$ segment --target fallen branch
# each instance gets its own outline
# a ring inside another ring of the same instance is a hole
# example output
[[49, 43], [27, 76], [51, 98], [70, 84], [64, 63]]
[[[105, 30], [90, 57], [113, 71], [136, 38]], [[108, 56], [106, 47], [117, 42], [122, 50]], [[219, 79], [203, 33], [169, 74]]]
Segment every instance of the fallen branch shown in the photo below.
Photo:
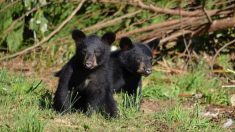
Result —
[[[152, 5], [153, 4], [148, 5], [144, 4], [145, 3], [140, 0], [128, 1], [129, 0], [122, 2], [124, 1], [119, 2], [121, 1], [111, 0], [97, 0], [98, 2], [109, 3], [118, 3], [125, 4], [123, 3], [130, 5], [138, 7], [143, 9], [152, 11], [158, 13], [174, 15], [178, 15], [186, 17], [193, 17], [200, 16], [204, 15], [204, 12], [201, 10], [191, 11], [187, 11], [180, 9], [174, 9], [162, 8]], [[208, 13], [213, 13], [219, 11], [217, 10], [210, 10], [212, 11], [208, 11]]]
[[[227, 18], [230, 17], [234, 11], [234, 3], [228, 4], [220, 3], [226, 6], [222, 9], [203, 10], [203, 8], [199, 6], [196, 7], [197, 10], [191, 11], [185, 11], [181, 9], [168, 9], [157, 7], [151, 4], [147, 5], [147, 4], [139, 0], [130, 1], [126, 0], [119, 1], [113, 0], [96, 0], [104, 3], [110, 3], [125, 4], [136, 7], [140, 7], [140, 10], [130, 13], [124, 15], [119, 17], [109, 16], [109, 19], [104, 19], [96, 24], [86, 28], [81, 29], [86, 32], [89, 31], [93, 32], [104, 28], [109, 27], [118, 23], [126, 18], [134, 16], [142, 11], [141, 9], [152, 11], [152, 15], [157, 15], [160, 13], [174, 15], [179, 15], [183, 16], [179, 19], [169, 20], [161, 23], [153, 24], [126, 32], [126, 29], [120, 29], [117, 35], [117, 39], [126, 36], [131, 36], [133, 35], [136, 39], [140, 41], [144, 41], [157, 38], [162, 38], [161, 43], [164, 43], [169, 41], [173, 41], [177, 39], [177, 37], [183, 36], [189, 34], [193, 36], [199, 35], [218, 30], [230, 27], [233, 27], [235, 23], [235, 19]], [[27, 53], [31, 50], [42, 45], [46, 42], [62, 28], [72, 17], [67, 20], [61, 23], [61, 25], [52, 32], [45, 38], [44, 38], [38, 43], [24, 50], [14, 54], [6, 57], [0, 58], [0, 61], [3, 60]], [[70, 36], [65, 36], [66, 39], [70, 39]], [[147, 18], [151, 21], [153, 19]], [[233, 2], [235, 0], [229, 0]], [[217, 4], [213, 6], [218, 6]], [[97, 1], [93, 0], [91, 1]], [[54, 41], [51, 42], [54, 43]]]
[[180, 37], [181, 36], [188, 35], [186, 34], [191, 34], [192, 32], [188, 30], [184, 30], [186, 31], [182, 30], [180, 31], [179, 31], [175, 33], [174, 33], [171, 35], [165, 38], [161, 39], [160, 44], [173, 40], [176, 38]]
[[[101, 30], [99, 29], [105, 28], [109, 26], [115, 25], [116, 23], [126, 18], [131, 17], [141, 12], [142, 11], [138, 11], [130, 13], [129, 13], [125, 15], [111, 20], [103, 21], [96, 23], [96, 24], [83, 29], [81, 30], [85, 32], [94, 31]], [[61, 40], [62, 39], [66, 39], [70, 38], [70, 36], [66, 36], [62, 38], [60, 38], [57, 40], [55, 40], [49, 43], [48, 45], [51, 45], [49, 44], [54, 43]]]
[[180, 9], [173, 10], [173, 9], [164, 8], [160, 8], [153, 5], [152, 4], [148, 5], [144, 4], [141, 0], [138, 0], [137, 5], [138, 6], [141, 8], [149, 10], [160, 13], [174, 15], [178, 15], [182, 16], [191, 17], [199, 16], [203, 15], [203, 12], [199, 10], [193, 11], [187, 11]]
[[149, 26], [145, 27], [130, 31], [125, 33], [121, 33], [120, 35], [120, 32], [117, 36], [117, 39], [119, 39], [126, 36], [131, 36], [131, 35], [139, 33], [144, 32], [151, 30], [162, 29], [160, 28], [166, 27], [172, 25], [174, 25], [180, 22], [180, 20], [172, 20], [167, 22], [161, 23], [153, 24]]
[[219, 20], [214, 20], [209, 28], [209, 30], [207, 31], [211, 32], [219, 30], [224, 29], [235, 27], [235, 17], [231, 18], [227, 18]]
[[136, 11], [131, 13], [129, 13], [125, 15], [111, 20], [104, 22], [103, 21], [98, 23], [94, 25], [84, 29], [83, 31], [99, 30], [106, 27], [116, 24], [118, 24], [116, 23], [126, 18], [131, 17], [141, 12], [141, 10]]
[[8, 59], [13, 58], [17, 56], [25, 54], [34, 49], [40, 46], [46, 42], [59, 31], [67, 24], [80, 9], [86, 0], [82, 0], [80, 3], [70, 15], [70, 16], [67, 17], [57, 28], [46, 37], [38, 43], [21, 51], [11, 55], [0, 58], [0, 62], [1, 61]]
[[[207, 15], [202, 16], [198, 17], [188, 17], [180, 19], [167, 21], [162, 23], [153, 24], [142, 28], [137, 29], [124, 33], [122, 32], [117, 34], [118, 39], [125, 36], [130, 36], [139, 33], [141, 33], [153, 30], [159, 33], [160, 32], [165, 32], [169, 30], [184, 28], [180, 26], [188, 27], [187, 26], [193, 27], [193, 26], [201, 28], [200, 27], [199, 25], [209, 24], [210, 22], [210, 20], [208, 20], [208, 17], [211, 17], [215, 15], [226, 15], [232, 13], [232, 11], [219, 11], [217, 12], [212, 12], [208, 13], [207, 11]], [[235, 26], [233, 25], [235, 20], [230, 21], [232, 20], [228, 18], [226, 20], [220, 19], [222, 20], [218, 20], [212, 21], [212, 24], [209, 30], [211, 31], [215, 31], [219, 29], [224, 29]], [[158, 31], [156, 31], [156, 30], [160, 30]], [[147, 34], [146, 36], [148, 36]]]

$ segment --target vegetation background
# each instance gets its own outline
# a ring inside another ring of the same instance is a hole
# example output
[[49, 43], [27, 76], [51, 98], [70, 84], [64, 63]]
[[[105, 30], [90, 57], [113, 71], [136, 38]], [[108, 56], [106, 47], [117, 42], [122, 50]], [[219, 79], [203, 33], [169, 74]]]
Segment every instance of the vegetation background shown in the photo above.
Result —
[[[0, 7], [0, 91], [0, 131], [113, 131], [229, 131], [234, 131], [234, 126], [235, 78], [235, 28], [235, 0], [169, 0], [125, 0], [119, 1], [109, 0], [0, 0]], [[101, 35], [108, 31], [117, 32], [117, 41], [114, 45], [118, 45], [118, 40], [124, 36], [129, 36], [135, 41], [147, 42], [155, 38], [160, 38], [161, 42], [154, 52], [154, 73], [143, 79], [143, 97], [141, 103], [133, 104], [130, 97], [123, 93], [115, 95], [120, 111], [119, 119], [108, 120], [97, 113], [90, 118], [78, 113], [73, 113], [62, 115], [54, 112], [51, 107], [53, 95], [58, 81], [52, 75], [65, 64], [74, 53], [74, 44], [71, 37], [71, 31], [76, 28], [90, 34], [94, 33]]]

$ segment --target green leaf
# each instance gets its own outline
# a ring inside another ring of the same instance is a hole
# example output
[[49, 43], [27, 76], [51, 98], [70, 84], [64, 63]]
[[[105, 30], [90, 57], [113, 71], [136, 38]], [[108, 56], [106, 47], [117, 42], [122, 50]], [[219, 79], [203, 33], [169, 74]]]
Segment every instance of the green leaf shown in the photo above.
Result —
[[12, 15], [10, 10], [5, 11], [7, 12], [0, 13], [1, 22], [0, 23], [0, 32], [2, 32], [10, 26], [12, 22], [12, 18], [11, 15]]
[[30, 29], [36, 32], [37, 36], [39, 36], [39, 38], [43, 36], [44, 36], [45, 32], [48, 31], [47, 25], [48, 27], [48, 21], [44, 15], [44, 14], [43, 10], [38, 10], [35, 14], [33, 18], [30, 19], [30, 23], [29, 25]]
[[32, 0], [24, 0], [23, 3], [24, 1], [24, 5], [27, 10], [30, 10], [32, 6], [31, 1]]
[[16, 29], [15, 29], [10, 33], [8, 35], [6, 40], [8, 48], [10, 52], [13, 52], [18, 50], [22, 44], [23, 38], [23, 32], [24, 26], [23, 21], [18, 24]]

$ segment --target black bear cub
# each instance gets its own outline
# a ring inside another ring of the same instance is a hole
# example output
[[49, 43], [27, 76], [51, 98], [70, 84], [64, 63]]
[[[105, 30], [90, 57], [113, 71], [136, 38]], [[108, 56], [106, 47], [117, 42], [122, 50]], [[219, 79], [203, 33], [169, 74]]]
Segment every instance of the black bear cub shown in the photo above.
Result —
[[148, 76], [152, 71], [152, 51], [155, 46], [159, 43], [159, 39], [156, 39], [146, 44], [139, 43], [133, 44], [133, 42], [128, 37], [125, 37], [121, 38], [119, 46], [120, 46], [120, 50], [114, 51], [111, 54], [111, 65], [113, 68], [112, 78], [113, 84], [113, 90], [118, 91], [122, 90], [130, 95], [132, 95], [136, 96], [138, 86], [140, 86], [140, 91], [141, 89], [141, 76]]
[[82, 31], [78, 30], [74, 30], [72, 33], [72, 37], [76, 44], [76, 52], [74, 56], [70, 60], [67, 64], [65, 64], [61, 70], [55, 75], [59, 77], [58, 87], [55, 93], [54, 102], [54, 109], [60, 112], [64, 112], [68, 110], [72, 107], [83, 112], [85, 112], [89, 115], [94, 111], [102, 109], [107, 115], [111, 117], [116, 117], [117, 113], [116, 103], [113, 97], [113, 91], [109, 66], [108, 64], [110, 56], [110, 47], [111, 43], [115, 40], [115, 33], [108, 32], [101, 38], [95, 35], [86, 36]]

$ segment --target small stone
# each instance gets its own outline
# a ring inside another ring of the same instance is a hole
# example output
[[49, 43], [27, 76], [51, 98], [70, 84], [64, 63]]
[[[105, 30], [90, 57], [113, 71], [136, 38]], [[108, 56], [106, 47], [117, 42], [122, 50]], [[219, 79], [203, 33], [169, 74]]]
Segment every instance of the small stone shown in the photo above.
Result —
[[227, 121], [223, 124], [223, 128], [227, 128], [231, 126], [232, 125], [234, 121], [231, 119], [227, 119]]

